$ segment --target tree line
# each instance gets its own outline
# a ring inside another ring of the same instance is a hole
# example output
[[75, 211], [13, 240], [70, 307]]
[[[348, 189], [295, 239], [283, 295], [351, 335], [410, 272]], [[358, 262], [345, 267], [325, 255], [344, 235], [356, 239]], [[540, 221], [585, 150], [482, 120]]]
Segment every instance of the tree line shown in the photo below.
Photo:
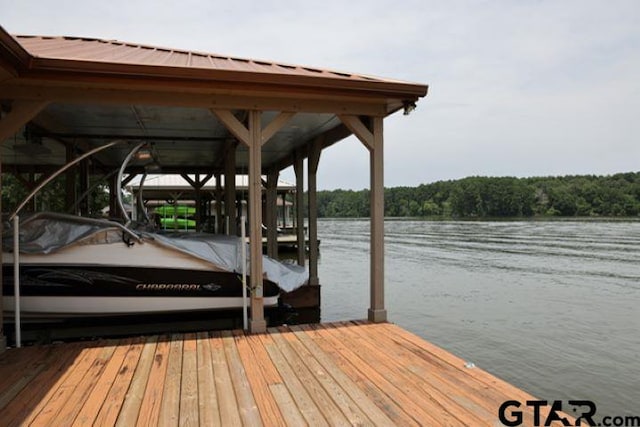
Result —
[[[385, 188], [385, 217], [423, 217], [470, 218], [554, 216], [571, 217], [636, 217], [640, 215], [640, 171], [605, 176], [585, 175], [522, 178], [508, 177], [469, 177], [457, 180], [442, 181], [411, 187]], [[369, 217], [369, 191], [334, 190], [318, 192], [318, 217]]]
[[[394, 217], [488, 218], [494, 217], [571, 216], [588, 217], [640, 217], [640, 171], [605, 176], [583, 175], [523, 178], [507, 177], [469, 177], [457, 180], [442, 181], [411, 187], [385, 188], [385, 216]], [[370, 213], [369, 204], [369, 190], [335, 190], [331, 191], [318, 191], [318, 217], [368, 217]], [[35, 199], [26, 210], [70, 211], [69, 207], [65, 205], [65, 176], [60, 176], [51, 182]], [[3, 174], [2, 205], [5, 212], [12, 210], [28, 193], [26, 182], [10, 174]], [[97, 216], [108, 203], [106, 185], [95, 187], [89, 198], [89, 212]]]
[[[62, 212], [71, 213], [76, 210], [73, 206], [66, 206], [67, 198], [66, 176], [64, 174], [55, 178], [36, 194], [24, 208], [24, 212], [43, 211]], [[6, 213], [14, 210], [27, 196], [39, 181], [45, 177], [41, 173], [30, 177], [23, 175], [16, 175], [5, 172], [2, 176], [2, 211]], [[105, 184], [95, 186], [87, 197], [88, 210], [90, 215], [97, 216], [101, 215], [101, 210], [109, 204], [108, 188]], [[75, 193], [80, 194], [80, 182], [75, 182]]]

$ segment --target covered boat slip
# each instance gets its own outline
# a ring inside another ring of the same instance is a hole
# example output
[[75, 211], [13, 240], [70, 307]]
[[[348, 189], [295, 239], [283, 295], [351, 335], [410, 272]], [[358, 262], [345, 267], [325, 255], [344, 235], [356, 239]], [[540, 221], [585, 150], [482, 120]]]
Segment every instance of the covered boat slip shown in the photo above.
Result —
[[[251, 313], [250, 330], [257, 333], [266, 329], [263, 306], [262, 222], [267, 226], [267, 253], [277, 258], [276, 212], [277, 184], [280, 171], [293, 165], [296, 176], [296, 204], [303, 207], [305, 163], [307, 159], [310, 287], [320, 285], [317, 266], [316, 179], [321, 150], [353, 134], [369, 149], [371, 169], [371, 300], [369, 319], [384, 322], [383, 183], [383, 118], [402, 109], [407, 114], [427, 92], [427, 85], [314, 68], [104, 40], [74, 37], [11, 36], [0, 27], [0, 135], [2, 172], [16, 175], [29, 186], [37, 186], [36, 175], [48, 173], [82, 154], [111, 143], [115, 145], [66, 173], [67, 205], [75, 213], [89, 215], [88, 205], [77, 196], [88, 192], [89, 176], [105, 178], [113, 192], [138, 175], [160, 168], [163, 174], [194, 174], [196, 183], [204, 183], [209, 175], [225, 181], [222, 204], [229, 234], [237, 235], [235, 174], [248, 174], [248, 209], [249, 213]], [[145, 143], [146, 156], [133, 159], [120, 183], [114, 174], [134, 145]], [[297, 262], [305, 265], [304, 230], [298, 226]], [[265, 175], [266, 199], [264, 217], [262, 200], [263, 178]], [[304, 223], [304, 212], [298, 208], [297, 223]], [[111, 213], [121, 209], [112, 199]]]
[[[56, 330], [62, 320], [84, 318], [96, 323], [98, 317], [163, 314], [171, 318], [182, 312], [239, 309], [243, 308], [242, 273], [248, 271], [242, 249], [246, 244], [241, 237], [200, 233], [160, 233], [123, 227], [120, 223], [104, 219], [89, 219], [72, 215], [40, 212], [25, 218], [20, 225], [20, 311], [23, 318], [33, 323], [36, 319], [43, 323], [49, 319], [57, 324], [50, 326]], [[303, 266], [278, 262], [263, 255], [263, 301], [266, 306], [277, 306], [279, 293], [292, 291], [308, 282], [308, 273]], [[3, 270], [5, 313], [15, 313], [14, 275], [12, 241], [6, 236], [3, 240], [5, 264]]]
[[[524, 404], [533, 397], [476, 367], [467, 368], [464, 361], [392, 324], [384, 323], [353, 322], [308, 326], [295, 326], [269, 329], [268, 333], [248, 335], [240, 331], [206, 332], [130, 338], [13, 349], [0, 356], [0, 411], [3, 425], [204, 425], [209, 426], [308, 425], [499, 426], [498, 408], [506, 400], [520, 401], [524, 425], [533, 425], [533, 409]], [[544, 423], [548, 414], [543, 406], [540, 416]], [[564, 425], [557, 420], [552, 426]]]

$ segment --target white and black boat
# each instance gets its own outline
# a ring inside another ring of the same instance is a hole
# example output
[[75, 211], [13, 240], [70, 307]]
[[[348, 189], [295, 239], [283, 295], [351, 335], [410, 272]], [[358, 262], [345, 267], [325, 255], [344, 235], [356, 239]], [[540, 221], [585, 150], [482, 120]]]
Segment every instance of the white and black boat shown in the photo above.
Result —
[[[242, 260], [242, 245], [247, 245], [242, 237], [199, 233], [159, 233], [132, 226], [121, 197], [121, 181], [126, 165], [143, 144], [138, 144], [124, 159], [117, 178], [117, 196], [125, 224], [105, 219], [93, 219], [64, 214], [40, 212], [23, 219], [19, 225], [19, 273], [20, 313], [23, 320], [44, 321], [59, 319], [181, 313], [238, 308], [244, 307], [249, 299], [243, 288], [242, 271], [248, 271], [249, 260]], [[306, 283], [309, 274], [304, 267], [282, 263], [263, 256], [263, 303], [265, 307], [277, 306], [281, 290], [289, 292]], [[3, 315], [12, 316], [15, 309], [13, 239], [12, 230], [6, 228], [3, 237]], [[57, 175], [87, 157], [124, 141], [114, 141], [87, 153], [66, 164], [37, 187], [16, 209], [14, 216], [38, 190]], [[247, 276], [245, 283], [251, 283]]]
[[[238, 308], [243, 307], [241, 246], [243, 242], [241, 237], [191, 233], [161, 234], [130, 229], [117, 222], [55, 213], [37, 213], [20, 223], [20, 242], [19, 271], [21, 316], [26, 321], [46, 321], [79, 317], [101, 317], [137, 314], [173, 313]], [[276, 306], [281, 290], [291, 291], [306, 282], [308, 275], [304, 268], [279, 262], [265, 256], [263, 260], [265, 276], [263, 283], [264, 307]], [[4, 315], [11, 315], [14, 309], [14, 269], [11, 237], [4, 237], [3, 274]]]

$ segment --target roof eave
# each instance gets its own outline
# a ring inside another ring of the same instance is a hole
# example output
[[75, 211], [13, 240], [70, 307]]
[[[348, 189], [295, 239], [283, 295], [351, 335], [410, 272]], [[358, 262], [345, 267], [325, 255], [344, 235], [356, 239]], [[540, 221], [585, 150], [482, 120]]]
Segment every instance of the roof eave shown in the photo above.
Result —
[[358, 93], [370, 93], [387, 97], [415, 99], [426, 96], [428, 87], [425, 85], [406, 82], [395, 82], [379, 80], [350, 80], [320, 76], [307, 76], [253, 72], [234, 70], [214, 70], [203, 68], [193, 68], [131, 64], [125, 64], [95, 61], [84, 61], [65, 59], [43, 58], [35, 57], [30, 62], [28, 70], [24, 70], [21, 75], [26, 76], [44, 73], [73, 73], [75, 80], [80, 74], [89, 77], [114, 77], [126, 79], [170, 79], [179, 84], [180, 81], [213, 81], [230, 83], [253, 84], [267, 87], [272, 86], [306, 88], [319, 88], [329, 90], [348, 91]]

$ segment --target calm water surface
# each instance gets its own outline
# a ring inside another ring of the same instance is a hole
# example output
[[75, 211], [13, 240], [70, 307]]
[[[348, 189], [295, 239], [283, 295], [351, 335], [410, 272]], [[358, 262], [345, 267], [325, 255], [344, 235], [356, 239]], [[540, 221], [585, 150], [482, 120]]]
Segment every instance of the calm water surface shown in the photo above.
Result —
[[[596, 402], [599, 415], [640, 414], [640, 228], [640, 222], [572, 221], [474, 222], [446, 222], [386, 220], [385, 263], [386, 303], [390, 320], [540, 398], [551, 400], [587, 399]], [[319, 237], [322, 241], [319, 274], [323, 289], [322, 321], [332, 321], [366, 317], [369, 298], [369, 220], [321, 220], [319, 224]]]

